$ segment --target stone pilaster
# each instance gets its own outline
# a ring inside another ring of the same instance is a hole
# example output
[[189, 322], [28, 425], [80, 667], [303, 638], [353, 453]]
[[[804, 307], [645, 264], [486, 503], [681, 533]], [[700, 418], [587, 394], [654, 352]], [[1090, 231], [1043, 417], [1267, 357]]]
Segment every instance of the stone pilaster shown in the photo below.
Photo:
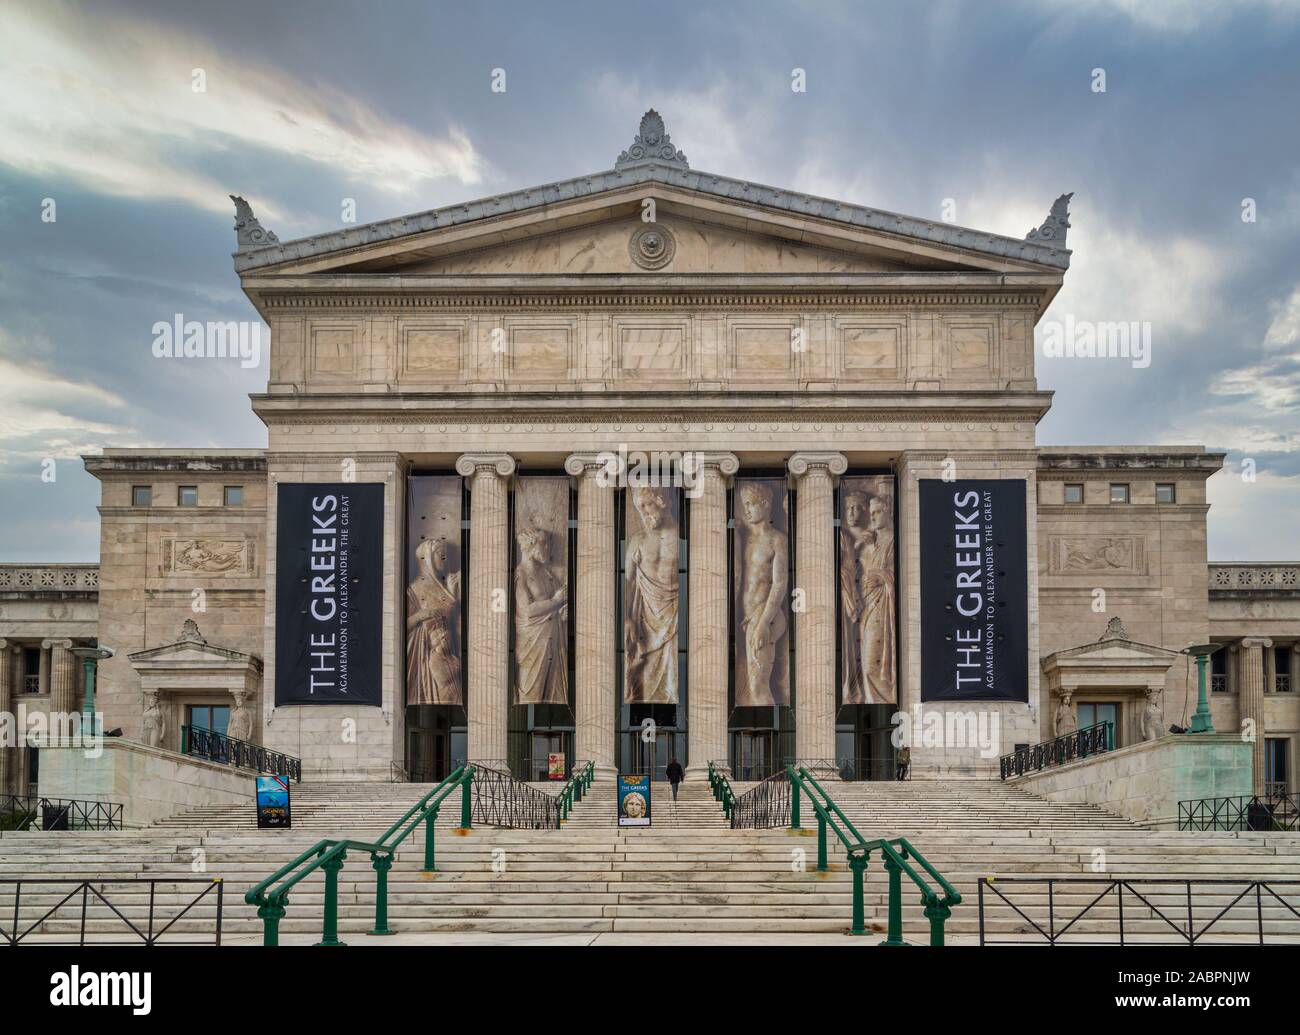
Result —
[[469, 481], [471, 497], [470, 516], [470, 562], [468, 596], [468, 631], [466, 647], [467, 675], [468, 756], [470, 760], [506, 760], [509, 693], [508, 664], [509, 577], [507, 484], [516, 467], [513, 457], [503, 453], [467, 453], [458, 458], [455, 470]]
[[687, 779], [706, 779], [710, 760], [729, 769], [728, 728], [728, 600], [726, 484], [739, 470], [738, 458], [732, 453], [700, 453], [700, 469], [696, 472], [698, 494], [691, 498], [689, 541], [688, 763], [686, 773]]
[[[0, 715], [14, 713], [14, 675], [13, 651], [7, 640], [0, 638]], [[0, 742], [0, 797], [14, 792], [9, 781], [9, 772], [13, 758], [18, 753]], [[14, 729], [17, 734], [16, 723]]]
[[836, 688], [835, 683], [836, 627], [833, 521], [833, 480], [847, 471], [847, 458], [836, 452], [804, 452], [791, 455], [787, 465], [796, 487], [796, 566], [793, 588], [803, 591], [803, 610], [794, 613], [796, 671], [795, 676], [796, 753], [800, 760], [834, 759], [835, 755]]
[[1265, 773], [1265, 738], [1266, 734], [1264, 697], [1265, 685], [1265, 664], [1264, 651], [1272, 647], [1272, 640], [1265, 638], [1246, 638], [1241, 641], [1242, 677], [1240, 692], [1240, 712], [1242, 721], [1252, 720], [1255, 739], [1253, 745], [1253, 788], [1256, 795], [1264, 792]]
[[565, 461], [565, 471], [576, 479], [578, 493], [576, 571], [572, 612], [575, 642], [575, 760], [592, 760], [600, 778], [616, 773], [615, 750], [618, 705], [614, 687], [616, 650], [615, 631], [615, 607], [616, 547], [614, 539], [614, 486], [606, 478], [606, 462], [595, 453], [572, 454]]
[[71, 653], [72, 641], [68, 639], [56, 639], [42, 641], [42, 649], [50, 651], [50, 713], [69, 714], [80, 710], [80, 702], [76, 700], [77, 675], [78, 659]]

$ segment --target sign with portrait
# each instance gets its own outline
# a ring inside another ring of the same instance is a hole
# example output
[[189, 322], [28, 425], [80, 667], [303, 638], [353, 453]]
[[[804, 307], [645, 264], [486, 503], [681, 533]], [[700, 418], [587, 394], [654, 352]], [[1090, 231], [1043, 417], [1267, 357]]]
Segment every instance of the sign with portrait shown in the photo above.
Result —
[[649, 774], [620, 774], [618, 781], [617, 814], [617, 825], [621, 827], [626, 826], [651, 826], [651, 783]]

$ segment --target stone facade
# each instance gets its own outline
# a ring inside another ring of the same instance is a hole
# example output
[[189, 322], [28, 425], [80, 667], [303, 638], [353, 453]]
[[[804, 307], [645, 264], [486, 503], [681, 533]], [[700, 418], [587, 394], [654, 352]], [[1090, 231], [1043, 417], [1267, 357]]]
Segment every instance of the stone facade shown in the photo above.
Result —
[[[1293, 789], [1300, 707], [1279, 688], [1271, 646], [1300, 638], [1298, 594], [1223, 599], [1207, 572], [1205, 483], [1224, 458], [1199, 447], [1038, 447], [1034, 434], [1052, 399], [1035, 381], [1033, 328], [1067, 275], [1065, 195], [1042, 228], [1024, 242], [691, 171], [681, 154], [631, 148], [615, 171], [293, 242], [241, 231], [235, 264], [243, 289], [272, 330], [268, 386], [251, 401], [269, 431], [266, 451], [106, 451], [85, 461], [103, 484], [99, 625], [81, 631], [118, 651], [100, 670], [104, 721], [140, 739], [146, 687], [164, 691], [171, 730], [188, 707], [231, 694], [233, 665], [253, 702], [252, 740], [302, 758], [307, 776], [384, 780], [410, 760], [414, 711], [405, 707], [406, 478], [419, 471], [461, 477], [468, 500], [465, 643], [467, 710], [453, 722], [451, 758], [507, 759], [522, 713], [511, 702], [511, 614], [495, 604], [510, 586], [514, 477], [563, 473], [573, 479], [569, 751], [606, 771], [629, 766], [640, 720], [623, 708], [618, 535], [624, 502], [600, 479], [610, 452], [702, 457], [684, 528], [681, 738], [668, 742], [693, 777], [735, 756], [728, 517], [735, 478], [783, 478], [790, 489], [793, 705], [767, 752], [810, 760], [856, 756], [871, 721], [838, 708], [837, 484], [843, 476], [893, 476], [896, 505], [898, 711], [917, 705], [921, 678], [918, 481], [933, 478], [1017, 479], [1027, 484], [1028, 702], [977, 705], [999, 725], [993, 754], [969, 744], [913, 745], [913, 775], [984, 777], [997, 773], [997, 754], [1054, 736], [1059, 711], [1115, 706], [1122, 745], [1182, 719], [1187, 680], [1181, 648], [1211, 639], [1240, 644], [1227, 688], [1214, 695], [1215, 722], [1234, 729], [1245, 711], [1286, 740]], [[385, 486], [380, 706], [275, 705], [276, 486], [283, 483], [355, 481]], [[186, 618], [200, 626], [213, 672], [178, 683], [152, 651], [177, 644]], [[1124, 621], [1123, 645], [1092, 650], [1116, 616]]]

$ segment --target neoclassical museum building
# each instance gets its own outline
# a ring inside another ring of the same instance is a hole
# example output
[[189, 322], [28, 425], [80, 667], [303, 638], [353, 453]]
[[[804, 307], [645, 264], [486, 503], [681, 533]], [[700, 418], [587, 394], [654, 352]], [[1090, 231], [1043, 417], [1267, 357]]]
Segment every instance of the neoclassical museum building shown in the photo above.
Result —
[[[893, 778], [899, 742], [909, 742], [912, 777], [998, 777], [1000, 754], [1108, 721], [1118, 748], [1178, 734], [1197, 708], [1197, 668], [1186, 647], [1211, 643], [1209, 700], [1215, 730], [1248, 739], [1255, 789], [1295, 789], [1300, 735], [1300, 563], [1207, 563], [1207, 486], [1225, 457], [1200, 446], [1038, 446], [1035, 431], [1053, 401], [1035, 378], [1035, 327], [1066, 278], [1070, 195], [1044, 200], [1045, 221], [1022, 240], [695, 171], [651, 110], [611, 170], [294, 241], [280, 241], [237, 197], [235, 273], [271, 333], [268, 384], [250, 402], [267, 429], [266, 449], [107, 449], [84, 460], [102, 486], [98, 565], [0, 565], [0, 711], [77, 712], [85, 678], [73, 648], [96, 644], [115, 653], [99, 664], [95, 706], [124, 740], [175, 752], [185, 728], [204, 727], [302, 759], [305, 780], [439, 779], [459, 760], [496, 761], [528, 780], [588, 758], [600, 773], [662, 771], [674, 757], [696, 778], [713, 762], [752, 780], [793, 759], [831, 762], [845, 779]], [[13, 745], [0, 752], [3, 791], [41, 788], [40, 748]]]

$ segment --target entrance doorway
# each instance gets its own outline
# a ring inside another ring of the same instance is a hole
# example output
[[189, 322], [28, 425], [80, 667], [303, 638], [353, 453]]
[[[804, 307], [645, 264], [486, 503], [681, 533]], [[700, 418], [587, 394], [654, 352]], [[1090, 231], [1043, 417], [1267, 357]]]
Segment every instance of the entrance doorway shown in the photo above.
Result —
[[449, 774], [447, 734], [443, 731], [426, 729], [409, 729], [407, 754], [409, 779], [413, 782], [430, 783], [441, 781]]
[[734, 732], [732, 742], [732, 771], [734, 779], [739, 782], [761, 781], [771, 775], [782, 765], [777, 753], [777, 735], [775, 730], [747, 730]]
[[624, 771], [631, 773], [649, 773], [652, 780], [666, 780], [665, 771], [669, 761], [675, 757], [685, 767], [685, 760], [682, 753], [677, 750], [677, 730], [659, 728], [655, 730], [654, 736], [644, 740], [643, 732], [639, 730], [626, 734], [627, 742], [623, 758], [631, 761], [631, 768], [625, 767]]
[[892, 741], [894, 726], [888, 726], [862, 731], [859, 736], [859, 747], [856, 767], [858, 771], [856, 778], [862, 780], [893, 780], [897, 777], [896, 751]]
[[565, 732], [545, 731], [530, 734], [531, 747], [526, 780], [544, 782], [550, 780], [550, 754], [558, 754], [564, 757], [566, 778], [573, 761], [568, 748], [570, 734]]

